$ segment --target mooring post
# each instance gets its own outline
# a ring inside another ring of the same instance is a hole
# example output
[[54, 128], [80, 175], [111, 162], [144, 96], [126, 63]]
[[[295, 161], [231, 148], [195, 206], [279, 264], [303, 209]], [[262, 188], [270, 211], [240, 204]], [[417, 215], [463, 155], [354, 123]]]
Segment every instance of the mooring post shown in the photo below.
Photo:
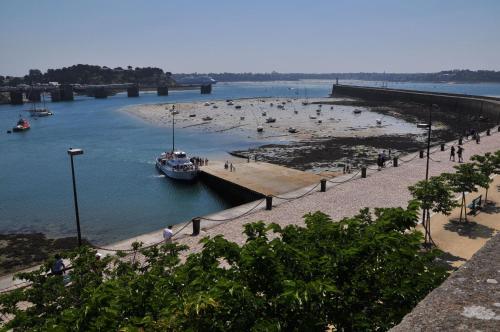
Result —
[[272, 210], [272, 197], [271, 195], [267, 195], [266, 198], [266, 210]]
[[425, 151], [421, 150], [419, 152], [419, 158], [422, 159], [424, 158], [424, 152]]
[[488, 136], [492, 135], [491, 134], [490, 129], [487, 129], [486, 134]]
[[326, 192], [326, 179], [322, 179], [320, 180], [321, 188], [321, 192]]
[[192, 227], [193, 229], [192, 236], [195, 236], [199, 234], [200, 233], [200, 229], [201, 219], [198, 217], [196, 217], [192, 219]]
[[463, 139], [461, 136], [458, 141], [458, 145], [462, 145], [463, 143]]
[[500, 132], [500, 125], [498, 128], [498, 132]]
[[444, 151], [445, 149], [445, 144], [443, 143], [440, 145], [441, 149], [439, 150]]
[[398, 167], [398, 157], [394, 157], [393, 160], [393, 167]]
[[366, 174], [367, 170], [366, 166], [362, 166], [361, 169], [361, 176], [362, 178], [366, 178]]

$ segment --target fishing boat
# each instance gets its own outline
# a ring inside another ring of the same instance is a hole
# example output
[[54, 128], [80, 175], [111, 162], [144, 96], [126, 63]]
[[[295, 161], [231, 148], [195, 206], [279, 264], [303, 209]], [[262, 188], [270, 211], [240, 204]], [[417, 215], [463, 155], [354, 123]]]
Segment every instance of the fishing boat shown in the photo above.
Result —
[[266, 119], [266, 123], [272, 123], [276, 122], [276, 118], [270, 117]]
[[20, 132], [25, 131], [30, 129], [30, 125], [28, 121], [29, 120], [23, 119], [25, 118], [20, 118], [17, 123], [15, 127], [12, 128], [13, 132]]
[[161, 153], [159, 157], [156, 158], [156, 167], [163, 173], [168, 177], [173, 179], [187, 181], [191, 181], [195, 179], [198, 173], [198, 166], [192, 163], [185, 152], [181, 151], [175, 150], [175, 117], [173, 117], [172, 122], [172, 148], [171, 152], [165, 152]]
[[291, 133], [297, 133], [297, 129], [293, 127], [289, 127], [291, 128], [288, 128], [288, 132]]
[[376, 119], [376, 123], [377, 125], [381, 125], [382, 124], [382, 120], [380, 119]]
[[356, 109], [352, 112], [355, 114], [360, 114], [362, 111], [363, 110], [357, 109]]
[[262, 112], [262, 116], [266, 116], [267, 114], [267, 112]]
[[206, 116], [202, 118], [202, 120], [207, 121], [211, 121], [213, 118], [209, 116]]
[[257, 126], [257, 132], [260, 132], [258, 133], [263, 132], [263, 127], [261, 126]]

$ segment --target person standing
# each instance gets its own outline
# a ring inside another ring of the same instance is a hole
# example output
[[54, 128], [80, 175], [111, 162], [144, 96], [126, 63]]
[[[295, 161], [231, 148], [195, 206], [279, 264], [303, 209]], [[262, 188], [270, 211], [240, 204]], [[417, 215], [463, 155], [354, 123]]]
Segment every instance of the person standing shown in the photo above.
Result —
[[450, 151], [450, 156], [449, 160], [453, 160], [451, 161], [455, 162], [455, 147], [453, 146], [451, 146]]
[[458, 157], [458, 161], [459, 163], [463, 162], [463, 152], [464, 150], [462, 146], [458, 146], [457, 153]]
[[58, 254], [56, 254], [55, 257], [55, 261], [52, 267], [51, 268], [51, 273], [54, 275], [62, 276], [63, 275], [65, 270], [65, 266], [62, 257]]
[[171, 243], [172, 241], [173, 234], [172, 227], [170, 224], [168, 227], [163, 230], [163, 238], [165, 243]]

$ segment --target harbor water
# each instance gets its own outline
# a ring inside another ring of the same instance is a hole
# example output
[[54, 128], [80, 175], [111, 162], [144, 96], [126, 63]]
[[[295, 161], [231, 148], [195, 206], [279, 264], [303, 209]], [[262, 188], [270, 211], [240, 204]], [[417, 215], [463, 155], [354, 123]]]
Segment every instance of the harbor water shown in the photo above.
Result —
[[[196, 216], [208, 214], [232, 206], [225, 198], [199, 181], [193, 184], [176, 182], [164, 177], [155, 169], [154, 160], [156, 155], [171, 148], [171, 129], [145, 122], [119, 110], [124, 107], [136, 104], [166, 103], [259, 97], [327, 97], [331, 90], [332, 81], [302, 81], [296, 82], [236, 83], [217, 83], [211, 95], [201, 95], [198, 90], [184, 91], [171, 91], [169, 96], [158, 96], [154, 93], [142, 92], [139, 98], [129, 98], [123, 93], [104, 99], [77, 97], [72, 102], [46, 103], [55, 116], [36, 119], [28, 117], [30, 105], [0, 105], [0, 233], [23, 232], [41, 232], [50, 237], [75, 236], [75, 228], [70, 162], [66, 150], [71, 147], [84, 149], [84, 155], [74, 157], [82, 233], [85, 238], [101, 245], [159, 229], [167, 225], [185, 222]], [[258, 146], [259, 142], [231, 132], [200, 134], [195, 128], [176, 129], [176, 147], [192, 155], [221, 160], [228, 158], [227, 152]], [[500, 96], [500, 84], [439, 84], [407, 83], [389, 87], [496, 96]], [[27, 132], [7, 134], [17, 121], [20, 115], [29, 119], [32, 128]], [[360, 82], [366, 85], [372, 82]]]

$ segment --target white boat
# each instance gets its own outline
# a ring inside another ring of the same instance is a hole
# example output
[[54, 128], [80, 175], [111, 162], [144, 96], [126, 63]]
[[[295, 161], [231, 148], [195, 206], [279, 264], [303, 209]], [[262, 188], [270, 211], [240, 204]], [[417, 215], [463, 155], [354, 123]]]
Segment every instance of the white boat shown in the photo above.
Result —
[[376, 123], [377, 125], [381, 125], [382, 124], [382, 120], [380, 119], [376, 119]]
[[261, 126], [257, 126], [257, 132], [263, 132], [263, 127]]
[[293, 127], [290, 127], [288, 130], [289, 133], [297, 133], [297, 129]]
[[[156, 158], [156, 167], [163, 173], [168, 177], [179, 180], [183, 180], [188, 181], [195, 179], [197, 175], [198, 171], [198, 167], [191, 162], [188, 158], [185, 152], [175, 150], [175, 114], [172, 120], [172, 152], [163, 152], [160, 156]], [[173, 112], [175, 109], [175, 104], [172, 108]], [[172, 112], [174, 114], [176, 113]]]
[[34, 108], [36, 109], [33, 109], [29, 110], [31, 117], [44, 117], [53, 115], [54, 114], [47, 109], [46, 108], [38, 109]]
[[172, 152], [164, 152], [157, 158], [156, 163], [156, 167], [163, 173], [167, 176], [174, 179], [181, 180], [190, 181], [195, 179], [198, 173], [198, 167], [191, 162], [187, 157], [186, 153], [182, 151], [174, 151]]

